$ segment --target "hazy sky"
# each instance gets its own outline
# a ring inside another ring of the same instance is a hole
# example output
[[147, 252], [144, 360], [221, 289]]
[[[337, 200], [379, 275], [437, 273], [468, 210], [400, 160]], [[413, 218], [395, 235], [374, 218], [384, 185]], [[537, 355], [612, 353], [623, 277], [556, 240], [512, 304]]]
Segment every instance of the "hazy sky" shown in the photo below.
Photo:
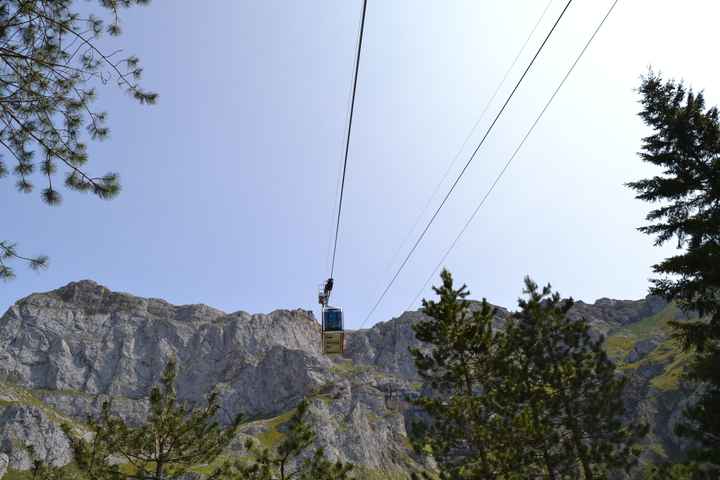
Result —
[[[145, 68], [145, 86], [161, 93], [157, 107], [141, 107], [111, 87], [101, 88], [99, 105], [109, 111], [110, 139], [91, 145], [90, 171], [120, 171], [124, 191], [111, 203], [68, 191], [62, 207], [46, 207], [37, 195], [16, 194], [13, 177], [0, 180], [0, 206], [4, 222], [1, 238], [18, 241], [23, 252], [51, 256], [50, 270], [35, 274], [17, 264], [18, 279], [0, 286], [0, 310], [31, 292], [51, 290], [78, 279], [94, 279], [110, 288], [181, 304], [204, 303], [228, 311], [267, 312], [277, 308], [316, 308], [316, 287], [328, 276], [328, 256], [361, 0], [215, 0], [204, 2], [154, 0], [150, 7], [133, 9], [124, 16], [125, 35], [114, 43], [139, 56]], [[651, 239], [635, 231], [649, 207], [635, 199], [623, 183], [654, 173], [635, 156], [646, 130], [639, 118], [636, 88], [648, 65], [705, 90], [709, 104], [720, 103], [720, 64], [714, 60], [720, 4], [710, 0], [620, 0], [619, 6], [447, 263], [458, 280], [467, 283], [474, 295], [513, 308], [526, 274], [580, 300], [593, 301], [599, 297], [640, 298], [646, 294], [651, 265], [673, 250], [653, 248]], [[369, 0], [333, 302], [345, 308], [348, 327], [358, 327], [391, 277], [394, 255], [546, 4], [546, 0]], [[613, 0], [575, 0], [547, 47], [419, 249], [369, 323], [399, 315], [408, 306]], [[566, 2], [555, 0], [536, 35], [451, 174], [456, 174]]]

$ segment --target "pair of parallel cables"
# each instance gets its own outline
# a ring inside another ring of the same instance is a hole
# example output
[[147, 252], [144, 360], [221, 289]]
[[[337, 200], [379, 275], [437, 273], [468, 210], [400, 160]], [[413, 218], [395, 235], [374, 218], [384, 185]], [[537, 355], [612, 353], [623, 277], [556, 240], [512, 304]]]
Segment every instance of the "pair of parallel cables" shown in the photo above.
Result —
[[[476, 156], [551, 37], [573, 1], [568, 1], [507, 98], [489, 126], [478, 144], [439, 205], [405, 257], [403, 261], [359, 327], [363, 327], [371, 317], [387, 294], [424, 238], [430, 228]], [[614, 0], [607, 12], [583, 47], [573, 63], [542, 109], [477, 206], [429, 276], [407, 309], [411, 308], [423, 292], [435, 274], [453, 250], [508, 169], [574, 70], [617, 5], [620, 0]], [[334, 242], [331, 265], [331, 278], [333, 274], [339, 234], [344, 188], [345, 183], [359, 67], [361, 54], [367, 6], [367, 0], [363, 0], [363, 6], [355, 65], [351, 102], [346, 141]], [[465, 141], [436, 188], [418, 219], [422, 217], [459, 156], [499, 91], [553, 2], [550, 0], [521, 49], [517, 55]], [[418, 224], [417, 220], [401, 247], [401, 249]]]

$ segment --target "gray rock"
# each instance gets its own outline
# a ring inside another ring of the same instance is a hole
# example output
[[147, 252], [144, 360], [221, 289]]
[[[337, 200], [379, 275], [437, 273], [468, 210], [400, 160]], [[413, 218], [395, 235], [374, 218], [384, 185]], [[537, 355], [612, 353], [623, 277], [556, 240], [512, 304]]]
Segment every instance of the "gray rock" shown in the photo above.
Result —
[[0, 453], [0, 480], [2, 479], [7, 471], [9, 464], [9, 456], [3, 453]]
[[[392, 392], [397, 397], [410, 390], [409, 381], [381, 372], [371, 365], [366, 370], [342, 369], [347, 360], [329, 358], [319, 353], [319, 327], [311, 313], [304, 310], [279, 310], [267, 315], [251, 315], [244, 312], [228, 314], [203, 306], [173, 306], [161, 300], [139, 298], [112, 292], [92, 282], [84, 280], [52, 292], [32, 295], [18, 302], [0, 320], [0, 378], [13, 378], [21, 386], [30, 389], [49, 406], [79, 421], [96, 414], [105, 400], [112, 400], [113, 411], [131, 422], [140, 422], [147, 413], [147, 395], [169, 358], [177, 358], [179, 368], [178, 387], [179, 398], [200, 403], [214, 386], [221, 391], [221, 421], [228, 423], [239, 413], [251, 418], [268, 418], [291, 410], [305, 397], [313, 398], [312, 417], [319, 431], [318, 442], [335, 458], [360, 462], [379, 469], [389, 467], [412, 454], [405, 442], [397, 439], [405, 434], [403, 413], [388, 410], [385, 404], [386, 392]], [[14, 447], [14, 463], [20, 468], [29, 468], [29, 458]], [[412, 363], [403, 350], [397, 356], [403, 373], [411, 374]], [[12, 418], [15, 429], [24, 429], [30, 418]], [[408, 345], [414, 337], [409, 329], [402, 326], [399, 330]], [[385, 345], [375, 345], [379, 335], [373, 335], [372, 351], [382, 351]], [[389, 449], [386, 445], [390, 437], [397, 440]]]
[[36, 407], [20, 405], [9, 405], [0, 414], [0, 451], [4, 452], [9, 458], [9, 467], [18, 470], [28, 470], [32, 465], [33, 460], [32, 449], [34, 457], [54, 466], [64, 466], [72, 460], [72, 451], [70, 442], [57, 422], [50, 419], [44, 411]]
[[408, 352], [408, 348], [420, 346], [412, 329], [412, 325], [422, 320], [426, 316], [419, 312], [405, 312], [398, 318], [385, 322], [378, 323], [370, 329], [353, 332], [348, 335], [346, 346], [346, 357], [359, 364], [371, 365], [382, 371], [402, 376], [408, 378], [417, 379], [418, 375], [413, 361]]
[[653, 338], [642, 340], [636, 343], [630, 353], [626, 357], [625, 361], [629, 363], [633, 363], [645, 358], [646, 355], [653, 351], [657, 347], [659, 343], [657, 339]]
[[[71, 284], [54, 292], [32, 295], [14, 305], [0, 320], [0, 376], [17, 378], [23, 387], [70, 393], [77, 398], [55, 398], [55, 406], [71, 415], [95, 410], [98, 403], [91, 397], [101, 395], [138, 400], [146, 397], [150, 389], [158, 380], [164, 366], [170, 358], [176, 358], [179, 366], [178, 389], [183, 399], [198, 402], [216, 385], [220, 385], [226, 398], [232, 398], [235, 403], [225, 404], [231, 417], [240, 412], [240, 401], [245, 414], [256, 415], [284, 408], [326, 379], [317, 368], [308, 370], [307, 375], [290, 375], [291, 370], [276, 367], [294, 355], [292, 367], [315, 366], [329, 363], [318, 351], [319, 325], [306, 311], [277, 311], [267, 315], [252, 315], [242, 312], [228, 315], [205, 306], [173, 306], [161, 300], [139, 298], [112, 292], [92, 282], [85, 281]], [[128, 406], [128, 414], [137, 408]], [[273, 369], [273, 375], [267, 375], [268, 369]]]
[[668, 303], [661, 298], [649, 295], [646, 299], [634, 301], [628, 300], [617, 300], [606, 298], [599, 299], [592, 305], [578, 300], [569, 313], [570, 318], [583, 318], [599, 333], [605, 335], [613, 329], [636, 322], [641, 319], [654, 315], [662, 310]]

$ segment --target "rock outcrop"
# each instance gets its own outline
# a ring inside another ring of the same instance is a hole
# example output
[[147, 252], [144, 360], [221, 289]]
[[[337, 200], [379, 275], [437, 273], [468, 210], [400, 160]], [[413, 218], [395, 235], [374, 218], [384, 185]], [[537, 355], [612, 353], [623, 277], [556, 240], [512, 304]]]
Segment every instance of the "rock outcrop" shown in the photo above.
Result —
[[3, 478], [8, 469], [9, 463], [9, 458], [7, 454], [1, 453], [0, 454], [0, 480]]
[[[177, 387], [184, 399], [200, 401], [215, 385], [223, 389], [228, 414], [235, 415], [242, 404], [246, 414], [257, 415], [268, 414], [290, 408], [313, 389], [327, 382], [330, 361], [318, 354], [318, 325], [306, 311], [276, 311], [269, 315], [251, 315], [241, 311], [228, 315], [203, 305], [177, 307], [160, 300], [139, 298], [111, 292], [91, 281], [71, 284], [54, 292], [32, 295], [12, 307], [0, 320], [0, 377], [16, 378], [22, 387], [44, 390], [45, 400], [61, 409], [69, 403], [76, 404], [75, 410], [89, 408], [92, 397], [100, 395], [139, 400], [145, 397], [170, 358], [176, 358], [180, 367]], [[70, 403], [67, 394], [76, 396]]]
[[[32, 467], [34, 455], [54, 466], [64, 466], [72, 460], [71, 446], [68, 439], [58, 423], [50, 419], [41, 408], [22, 405], [12, 405], [4, 409], [0, 415], [0, 448], [8, 458], [8, 467], [18, 470], [27, 470]], [[31, 451], [28, 446], [32, 447]]]

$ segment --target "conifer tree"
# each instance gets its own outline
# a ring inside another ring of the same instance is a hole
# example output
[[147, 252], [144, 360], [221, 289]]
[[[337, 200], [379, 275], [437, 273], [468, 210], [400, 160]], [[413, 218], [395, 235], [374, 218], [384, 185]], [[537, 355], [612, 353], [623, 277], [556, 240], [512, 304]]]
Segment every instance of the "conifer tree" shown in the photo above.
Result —
[[423, 310], [429, 318], [415, 324], [416, 337], [431, 348], [411, 350], [419, 373], [434, 391], [432, 395], [420, 398], [417, 402], [432, 418], [425, 436], [446, 477], [456, 479], [492, 479], [563, 478], [605, 479], [610, 471], [626, 469], [633, 465], [638, 453], [632, 446], [645, 434], [645, 428], [639, 424], [622, 425], [624, 380], [616, 377], [614, 366], [602, 349], [603, 338], [593, 339], [586, 321], [570, 319], [567, 314], [573, 302], [551, 293], [549, 286], [541, 290], [530, 279], [526, 279], [526, 298], [519, 301], [520, 310], [508, 320], [501, 331], [492, 331], [493, 309], [484, 299], [479, 308], [471, 311], [466, 287], [454, 288], [451, 274], [443, 270], [441, 287], [434, 288], [440, 301], [423, 300]]
[[[166, 366], [159, 386], [152, 389], [150, 396], [150, 411], [147, 420], [139, 426], [130, 426], [122, 419], [111, 414], [109, 402], [104, 403], [99, 420], [90, 418], [88, 423], [93, 435], [93, 440], [76, 439], [74, 443], [76, 464], [92, 480], [118, 480], [126, 478], [141, 480], [167, 480], [180, 478], [194, 466], [212, 463], [228, 445], [235, 435], [241, 419], [239, 415], [228, 428], [222, 428], [215, 418], [219, 410], [218, 393], [214, 391], [208, 395], [206, 406], [194, 408], [178, 401], [175, 387], [176, 363], [172, 359]], [[132, 473], [122, 474], [116, 462], [110, 462], [112, 456], [118, 456], [131, 467]]]
[[302, 458], [314, 442], [316, 435], [306, 420], [309, 404], [305, 400], [300, 403], [287, 424], [287, 430], [282, 441], [275, 450], [264, 448], [259, 448], [251, 438], [246, 442], [245, 446], [252, 456], [252, 460], [239, 460], [228, 462], [219, 469], [214, 475], [224, 480], [350, 480], [353, 466], [339, 461], [333, 462], [327, 460], [323, 449], [319, 448], [307, 458]]
[[438, 301], [424, 299], [422, 312], [428, 317], [412, 326], [417, 338], [431, 347], [430, 351], [416, 348], [411, 350], [418, 372], [424, 380], [433, 390], [433, 395], [421, 397], [414, 402], [432, 416], [432, 422], [422, 436], [447, 474], [460, 478], [497, 478], [513, 462], [507, 458], [508, 451], [503, 441], [507, 432], [500, 420], [498, 409], [503, 405], [502, 399], [496, 398], [497, 370], [498, 363], [496, 337], [492, 330], [494, 308], [483, 299], [479, 309], [470, 310], [469, 293], [465, 285], [455, 288], [451, 274], [446, 270], [441, 273], [442, 286], [432, 288], [439, 297]]
[[646, 218], [651, 224], [638, 228], [641, 232], [655, 236], [655, 245], [661, 245], [674, 238], [678, 248], [685, 251], [654, 266], [654, 271], [662, 276], [653, 280], [651, 292], [676, 302], [687, 311], [693, 311], [709, 318], [709, 322], [701, 321], [674, 323], [686, 347], [694, 347], [702, 350], [706, 342], [720, 338], [720, 121], [717, 107], [706, 109], [703, 92], [696, 93], [681, 83], [666, 81], [652, 71], [643, 78], [639, 91], [643, 108], [640, 115], [647, 125], [653, 129], [653, 134], [643, 139], [641, 159], [663, 169], [663, 174], [627, 184], [638, 194], [635, 198], [662, 205], [650, 211]]
[[671, 323], [685, 351], [695, 351], [688, 378], [704, 384], [700, 398], [686, 413], [686, 422], [678, 427], [677, 433], [695, 441], [697, 446], [691, 453], [691, 458], [699, 462], [713, 464], [720, 474], [720, 375], [717, 370], [720, 359], [720, 120], [717, 107], [707, 108], [703, 92], [696, 93], [681, 83], [666, 80], [652, 71], [642, 79], [640, 89], [642, 109], [640, 116], [654, 132], [644, 139], [640, 159], [663, 169], [662, 174], [627, 184], [637, 193], [636, 198], [658, 204], [646, 217], [649, 224], [638, 229], [642, 232], [655, 236], [655, 245], [661, 245], [675, 238], [680, 253], [652, 267], [659, 277], [653, 280], [651, 292], [676, 303], [686, 311], [699, 313], [700, 320]]
[[[118, 174], [95, 175], [85, 169], [88, 158], [83, 129], [92, 140], [107, 138], [106, 113], [92, 109], [97, 86], [113, 82], [143, 104], [154, 104], [158, 95], [143, 90], [138, 83], [143, 71], [136, 56], [120, 56], [121, 50], [106, 52], [100, 48], [97, 41], [103, 33], [117, 35], [121, 34], [120, 15], [122, 10], [133, 6], [147, 4], [150, 0], [94, 0], [91, 6], [83, 5], [82, 10], [93, 10], [95, 14], [80, 14], [80, 2], [73, 0], [1, 0], [0, 5], [0, 151], [0, 178], [12, 173], [16, 178], [16, 188], [23, 193], [31, 193], [37, 180], [45, 184], [40, 196], [48, 204], [57, 205], [61, 199], [56, 176], [62, 174], [65, 188], [90, 193], [105, 199], [114, 197], [119, 191]], [[26, 262], [33, 268], [43, 267], [48, 262], [45, 257], [31, 257], [18, 254], [14, 243], [0, 238], [0, 278], [8, 280], [15, 274], [8, 261], [15, 260]], [[101, 18], [103, 14], [110, 19], [107, 23]]]
[[539, 475], [551, 479], [570, 478], [605, 479], [611, 471], [627, 470], [634, 465], [639, 452], [634, 446], [645, 434], [646, 428], [639, 424], [623, 424], [624, 409], [622, 396], [625, 380], [616, 376], [615, 367], [604, 352], [602, 336], [593, 340], [585, 320], [571, 319], [567, 314], [573, 303], [572, 299], [562, 300], [558, 293], [553, 293], [549, 285], [540, 290], [531, 279], [526, 278], [524, 292], [528, 297], [519, 301], [520, 309], [507, 324], [502, 349], [498, 354], [510, 360], [506, 363], [504, 397], [516, 406], [514, 424], [518, 429], [516, 436], [524, 440], [524, 448], [532, 458], [526, 458], [527, 476]]

